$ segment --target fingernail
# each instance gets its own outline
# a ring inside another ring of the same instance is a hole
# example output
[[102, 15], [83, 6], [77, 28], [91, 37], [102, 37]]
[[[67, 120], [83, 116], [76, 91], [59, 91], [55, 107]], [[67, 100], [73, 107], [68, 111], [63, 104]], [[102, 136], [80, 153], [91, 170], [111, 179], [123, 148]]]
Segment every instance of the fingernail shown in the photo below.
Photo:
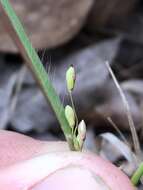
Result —
[[103, 183], [100, 182], [99, 177], [98, 180], [96, 179], [95, 178], [89, 170], [78, 167], [70, 167], [63, 169], [59, 170], [51, 175], [41, 182], [33, 187], [31, 190], [69, 190], [80, 190], [78, 189], [86, 190], [91, 189], [89, 190], [102, 189], [103, 187]]

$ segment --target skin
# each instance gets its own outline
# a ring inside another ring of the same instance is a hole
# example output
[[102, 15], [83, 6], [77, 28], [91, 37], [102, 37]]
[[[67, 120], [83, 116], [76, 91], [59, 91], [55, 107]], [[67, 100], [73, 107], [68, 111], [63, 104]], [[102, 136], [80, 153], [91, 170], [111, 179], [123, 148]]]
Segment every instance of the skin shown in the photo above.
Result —
[[88, 152], [81, 153], [75, 152], [70, 152], [66, 143], [64, 142], [44, 142], [38, 141], [26, 136], [11, 132], [1, 131], [0, 132], [0, 189], [7, 190], [43, 190], [47, 189], [54, 190], [62, 190], [66, 189], [70, 190], [77, 189], [88, 190], [86, 189], [95, 190], [134, 190], [134, 188], [131, 184], [128, 178], [117, 168], [108, 162], [104, 160], [99, 157]]

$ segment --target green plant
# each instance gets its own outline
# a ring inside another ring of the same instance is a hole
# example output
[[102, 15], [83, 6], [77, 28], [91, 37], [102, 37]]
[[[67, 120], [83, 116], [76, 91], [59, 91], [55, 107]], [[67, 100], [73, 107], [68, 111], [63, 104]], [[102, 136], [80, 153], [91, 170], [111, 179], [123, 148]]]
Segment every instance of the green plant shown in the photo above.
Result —
[[[70, 67], [66, 74], [67, 84], [68, 90], [71, 101], [72, 106], [70, 108], [69, 106], [64, 109], [64, 108], [59, 98], [48, 77], [47, 73], [44, 68], [35, 50], [29, 40], [20, 21], [8, 0], [0, 0], [1, 17], [4, 22], [4, 24], [9, 31], [11, 36], [25, 59], [25, 60], [40, 86], [46, 98], [50, 103], [56, 115], [62, 129], [65, 135], [65, 137], [68, 143], [71, 150], [78, 150], [78, 151], [82, 149], [85, 138], [86, 132], [86, 126], [83, 120], [78, 124], [78, 120], [72, 96], [72, 90], [74, 89], [75, 79], [75, 72], [73, 67]], [[140, 179], [143, 174], [143, 164], [141, 163], [139, 167], [135, 173], [134, 174], [131, 180], [134, 185], [136, 185]], [[135, 146], [138, 151], [139, 147], [138, 146], [136, 147], [137, 142], [136, 144], [135, 142]], [[129, 117], [129, 121], [131, 120]], [[136, 140], [136, 135], [135, 138]]]
[[74, 146], [75, 150], [80, 151], [82, 150], [84, 142], [86, 135], [86, 125], [83, 119], [79, 124], [78, 122], [78, 118], [76, 112], [74, 103], [72, 95], [72, 92], [74, 88], [76, 79], [76, 75], [75, 70], [73, 66], [70, 66], [66, 73], [66, 77], [67, 87], [71, 102], [72, 107], [68, 105], [65, 108], [65, 115], [70, 126], [72, 130], [72, 134]]
[[65, 117], [64, 109], [62, 104], [58, 96], [49, 79], [47, 73], [44, 68], [35, 50], [29, 40], [20, 21], [12, 7], [8, 0], [0, 0], [0, 6], [2, 19], [4, 24], [9, 31], [11, 36], [13, 39], [15, 43], [21, 52], [34, 76], [39, 84], [46, 98], [50, 103], [56, 115], [62, 129], [64, 133], [66, 140], [67, 140], [71, 150], [75, 150], [73, 143], [72, 135], [72, 131]]
[[[66, 77], [67, 85], [69, 94], [71, 99], [72, 107], [71, 109], [67, 106], [65, 111], [59, 97], [57, 94], [48, 77], [48, 75], [40, 60], [40, 59], [28, 38], [20, 21], [11, 5], [8, 0], [2, 1], [4, 0], [0, 0], [0, 7], [4, 23], [9, 31], [15, 43], [21, 52], [27, 63], [35, 78], [39, 84], [46, 98], [50, 103], [56, 115], [64, 134], [67, 141], [71, 150], [82, 150], [84, 139], [82, 134], [82, 138], [79, 134], [77, 136], [78, 121], [73, 101], [72, 95], [71, 93], [74, 87], [75, 81], [75, 71], [73, 67], [70, 67], [67, 72]], [[74, 114], [76, 118], [76, 127], [75, 128], [75, 123], [72, 124], [72, 122], [75, 122], [74, 119]], [[83, 121], [81, 126], [81, 124], [80, 123], [79, 128], [83, 128]], [[72, 108], [73, 109], [73, 113], [71, 115], [71, 113]], [[84, 132], [86, 132], [85, 129]]]
[[134, 173], [131, 179], [131, 180], [134, 186], [135, 185], [136, 186], [139, 182], [141, 178], [143, 175], [143, 162], [141, 163], [140, 163], [139, 167], [137, 169]]

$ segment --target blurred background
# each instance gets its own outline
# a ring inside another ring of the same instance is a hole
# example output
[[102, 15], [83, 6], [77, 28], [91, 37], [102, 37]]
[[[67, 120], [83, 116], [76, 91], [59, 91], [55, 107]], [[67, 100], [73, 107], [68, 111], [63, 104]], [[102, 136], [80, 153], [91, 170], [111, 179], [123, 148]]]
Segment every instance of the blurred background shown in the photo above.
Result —
[[[105, 63], [107, 60], [113, 70], [128, 101], [130, 109], [141, 144], [143, 139], [143, 41], [143, 4], [142, 0], [61, 0], [11, 0], [11, 2], [24, 25], [28, 35], [37, 51], [64, 105], [69, 104], [69, 96], [66, 89], [65, 78], [65, 73], [67, 69], [71, 64], [75, 67], [77, 74], [76, 86], [73, 95], [74, 100], [79, 119], [83, 119], [86, 121], [88, 130], [85, 146], [93, 152], [97, 152], [104, 157], [121, 166], [128, 175], [131, 175], [133, 168], [129, 161], [129, 156], [127, 152], [123, 153], [125, 143], [121, 144], [121, 137], [113, 124], [113, 122], [132, 146], [132, 142], [130, 130], [124, 105], [121, 98], [118, 90], [110, 75]], [[5, 129], [18, 132], [43, 140], [65, 140], [58, 123], [53, 113], [28, 69], [18, 50], [4, 28], [0, 19], [0, 129]], [[113, 121], [109, 122], [108, 118]]]

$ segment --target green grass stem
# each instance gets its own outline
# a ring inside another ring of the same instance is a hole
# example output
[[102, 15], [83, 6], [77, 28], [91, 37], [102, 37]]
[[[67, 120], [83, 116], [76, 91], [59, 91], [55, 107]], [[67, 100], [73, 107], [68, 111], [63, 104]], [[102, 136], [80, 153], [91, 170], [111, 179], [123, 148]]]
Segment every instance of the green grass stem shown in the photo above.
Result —
[[132, 182], [135, 187], [139, 182], [141, 178], [143, 175], [143, 162], [142, 162], [137, 169], [133, 175], [131, 179]]
[[62, 129], [64, 133], [65, 137], [68, 142], [71, 149], [74, 150], [73, 145], [72, 134], [71, 129], [65, 117], [64, 110], [63, 106], [59, 98], [48, 77], [48, 75], [45, 69], [42, 64], [40, 59], [32, 45], [28, 38], [20, 21], [13, 8], [9, 2], [9, 0], [0, 0], [0, 10], [1, 18], [8, 31], [16, 45], [26, 61], [35, 78], [39, 84], [46, 98], [50, 103], [54, 111]]

